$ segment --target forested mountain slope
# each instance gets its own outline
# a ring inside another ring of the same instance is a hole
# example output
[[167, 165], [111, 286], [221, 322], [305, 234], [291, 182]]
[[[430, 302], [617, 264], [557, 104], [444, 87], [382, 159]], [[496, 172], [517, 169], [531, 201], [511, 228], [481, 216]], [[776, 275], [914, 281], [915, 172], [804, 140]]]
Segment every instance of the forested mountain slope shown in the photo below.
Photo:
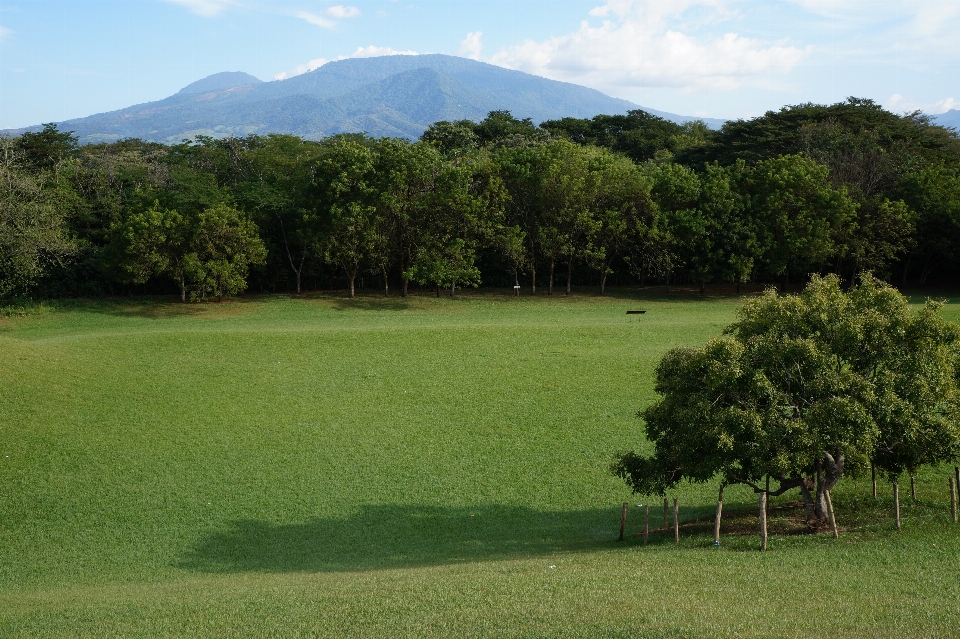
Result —
[[[508, 110], [520, 118], [530, 118], [535, 122], [566, 117], [588, 118], [602, 113], [615, 114], [642, 107], [582, 86], [552, 80], [459, 57], [435, 54], [427, 55], [401, 55], [336, 61], [290, 79], [265, 82], [243, 72], [218, 73], [193, 83], [166, 99], [59, 123], [59, 129], [74, 131], [82, 144], [133, 138], [173, 144], [198, 135], [222, 137], [275, 133], [294, 134], [311, 140], [345, 132], [365, 132], [373, 137], [390, 136], [416, 139], [433, 121], [468, 119], [479, 121], [491, 110]], [[684, 122], [695, 118], [644, 109], [669, 120]], [[707, 120], [708, 126], [720, 127], [722, 120]], [[7, 133], [41, 130], [39, 125]]]

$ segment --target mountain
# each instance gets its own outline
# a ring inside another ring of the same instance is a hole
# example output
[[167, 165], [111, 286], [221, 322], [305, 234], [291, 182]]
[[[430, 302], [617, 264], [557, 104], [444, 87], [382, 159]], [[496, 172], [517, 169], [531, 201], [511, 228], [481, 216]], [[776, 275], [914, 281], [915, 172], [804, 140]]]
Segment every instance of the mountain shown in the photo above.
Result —
[[933, 117], [934, 122], [941, 126], [953, 128], [960, 130], [960, 110], [954, 109], [941, 114], [934, 116]]
[[182, 95], [206, 93], [216, 91], [220, 91], [241, 86], [253, 85], [262, 83], [262, 81], [252, 75], [242, 72], [221, 72], [207, 77], [192, 83], [180, 90], [177, 94]]
[[[582, 86], [552, 80], [460, 57], [435, 54], [386, 56], [330, 62], [313, 71], [289, 79], [265, 82], [243, 72], [218, 73], [190, 84], [168, 98], [115, 111], [57, 123], [61, 129], [74, 131], [82, 143], [95, 143], [133, 137], [172, 144], [199, 135], [219, 137], [274, 133], [285, 133], [315, 139], [339, 133], [366, 132], [371, 135], [416, 138], [434, 121], [463, 119], [480, 120], [491, 110], [506, 109], [521, 119], [528, 117], [537, 122], [565, 117], [588, 118], [598, 114], [619, 114], [637, 108], [679, 123], [699, 119], [648, 109]], [[723, 120], [704, 119], [710, 127], [719, 128]], [[41, 128], [37, 126], [4, 132], [12, 134]]]

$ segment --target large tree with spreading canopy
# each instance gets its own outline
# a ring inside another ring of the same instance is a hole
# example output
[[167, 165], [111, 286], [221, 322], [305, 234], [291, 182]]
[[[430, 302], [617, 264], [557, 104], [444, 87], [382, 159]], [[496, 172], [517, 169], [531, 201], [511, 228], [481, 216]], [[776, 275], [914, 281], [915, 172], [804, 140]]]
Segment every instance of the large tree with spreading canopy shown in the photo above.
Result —
[[773, 290], [741, 307], [738, 320], [726, 329], [724, 335], [699, 348], [676, 348], [665, 354], [655, 374], [659, 400], [639, 413], [655, 451], [649, 457], [631, 452], [619, 454], [611, 468], [639, 494], [661, 494], [682, 481], [706, 482], [718, 477], [722, 484], [746, 484], [758, 491], [765, 476], [780, 484], [772, 495], [799, 488], [806, 506], [808, 523], [813, 529], [827, 525], [827, 493], [845, 473], [875, 463], [893, 478], [903, 470], [956, 458], [960, 450], [960, 328], [939, 316], [940, 303], [929, 300], [922, 309], [912, 310], [904, 296], [871, 276], [866, 274], [846, 293], [836, 276], [815, 277], [800, 295], [780, 296]]

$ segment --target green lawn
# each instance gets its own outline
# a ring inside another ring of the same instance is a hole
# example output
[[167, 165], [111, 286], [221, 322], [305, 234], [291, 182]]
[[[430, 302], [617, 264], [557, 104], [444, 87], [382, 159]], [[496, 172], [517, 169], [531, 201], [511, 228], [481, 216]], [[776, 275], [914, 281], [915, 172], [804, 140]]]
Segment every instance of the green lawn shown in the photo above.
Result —
[[[738, 299], [623, 292], [606, 297], [512, 297], [480, 292], [459, 297], [259, 298], [221, 304], [83, 303], [0, 322], [0, 637], [311, 637], [315, 636], [720, 637], [960, 637], [960, 525], [950, 524], [946, 486], [951, 469], [929, 469], [919, 479], [917, 504], [903, 488], [904, 531], [891, 531], [889, 488], [875, 502], [864, 479], [844, 479], [834, 494], [842, 537], [777, 534], [790, 525], [792, 496], [774, 502], [771, 553], [759, 554], [753, 527], [753, 492], [728, 487], [724, 507], [733, 513], [721, 548], [713, 548], [711, 527], [716, 485], [685, 486], [677, 492], [685, 525], [679, 548], [665, 535], [616, 541], [621, 501], [630, 501], [629, 533], [640, 527], [638, 499], [606, 471], [614, 451], [644, 447], [637, 410], [653, 400], [652, 375], [661, 354], [674, 345], [703, 343], [733, 320]], [[945, 314], [957, 320], [960, 306], [950, 303]], [[659, 527], [663, 514], [655, 504], [651, 519]], [[648, 308], [646, 316], [625, 315], [632, 308]]]

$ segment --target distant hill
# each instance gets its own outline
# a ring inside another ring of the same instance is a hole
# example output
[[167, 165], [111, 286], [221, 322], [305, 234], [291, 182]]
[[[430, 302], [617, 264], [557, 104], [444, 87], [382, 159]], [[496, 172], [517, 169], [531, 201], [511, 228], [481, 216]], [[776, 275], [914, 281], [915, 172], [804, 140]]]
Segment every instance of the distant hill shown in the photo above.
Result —
[[[313, 139], [346, 132], [366, 132], [371, 135], [416, 138], [434, 121], [463, 119], [480, 120], [491, 110], [507, 109], [520, 118], [530, 117], [535, 123], [569, 116], [587, 118], [599, 114], [619, 114], [637, 108], [679, 123], [699, 119], [644, 108], [579, 85], [560, 82], [459, 57], [435, 54], [431, 55], [403, 55], [344, 60], [328, 63], [314, 71], [283, 80], [264, 82], [244, 72], [217, 73], [189, 85], [166, 99], [59, 123], [60, 129], [74, 131], [82, 143], [94, 143], [132, 137], [172, 144], [199, 135], [219, 137], [274, 133], [285, 133]], [[712, 128], [720, 128], [722, 120], [704, 119]], [[5, 131], [12, 134], [41, 128], [37, 126]]]
[[934, 122], [939, 125], [946, 127], [955, 128], [960, 130], [960, 110], [954, 109], [939, 115], [933, 116]]

